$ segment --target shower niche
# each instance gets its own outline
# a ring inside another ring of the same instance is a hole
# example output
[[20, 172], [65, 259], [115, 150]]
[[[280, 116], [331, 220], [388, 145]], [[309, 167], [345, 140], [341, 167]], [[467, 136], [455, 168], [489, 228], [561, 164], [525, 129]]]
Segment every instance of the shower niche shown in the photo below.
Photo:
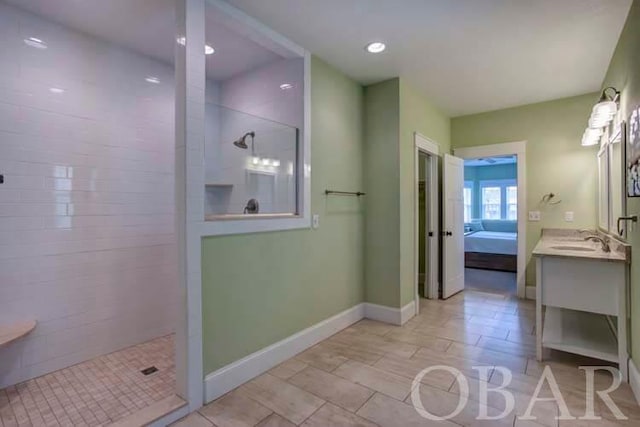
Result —
[[259, 220], [302, 217], [302, 206], [305, 157], [303, 139], [305, 120], [305, 76], [306, 60], [304, 54], [298, 55], [264, 38], [258, 38], [237, 30], [234, 24], [208, 15], [206, 32], [207, 44], [213, 47], [214, 53], [206, 56], [206, 70], [204, 208], [206, 221]]

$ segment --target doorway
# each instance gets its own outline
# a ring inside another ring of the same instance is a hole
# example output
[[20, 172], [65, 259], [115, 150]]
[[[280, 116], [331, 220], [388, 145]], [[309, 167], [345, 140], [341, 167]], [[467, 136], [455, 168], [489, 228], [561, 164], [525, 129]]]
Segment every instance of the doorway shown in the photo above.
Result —
[[464, 248], [465, 288], [488, 292], [505, 294], [521, 298], [525, 298], [525, 243], [526, 219], [525, 142], [519, 142], [458, 149], [454, 153], [464, 160], [464, 179], [463, 188], [464, 210]]
[[439, 181], [439, 148], [438, 144], [416, 133], [414, 138], [415, 144], [415, 229], [417, 233], [415, 240], [415, 253], [418, 259], [415, 263], [415, 286], [416, 314], [419, 310], [419, 298], [439, 299]]

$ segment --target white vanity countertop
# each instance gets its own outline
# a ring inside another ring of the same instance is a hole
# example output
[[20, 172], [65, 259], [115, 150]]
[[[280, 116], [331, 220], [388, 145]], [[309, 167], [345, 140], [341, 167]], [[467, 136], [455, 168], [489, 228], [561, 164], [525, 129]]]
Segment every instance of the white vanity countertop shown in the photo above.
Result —
[[[630, 262], [630, 246], [612, 238], [610, 242], [611, 252], [606, 252], [602, 251], [600, 242], [595, 241], [584, 241], [585, 234], [578, 233], [578, 230], [564, 229], [543, 229], [541, 237], [538, 243], [532, 252], [533, 256], [547, 256], [588, 259], [613, 262]], [[604, 236], [601, 232], [597, 235]], [[581, 251], [579, 248], [585, 248]], [[592, 234], [596, 234], [595, 230]]]

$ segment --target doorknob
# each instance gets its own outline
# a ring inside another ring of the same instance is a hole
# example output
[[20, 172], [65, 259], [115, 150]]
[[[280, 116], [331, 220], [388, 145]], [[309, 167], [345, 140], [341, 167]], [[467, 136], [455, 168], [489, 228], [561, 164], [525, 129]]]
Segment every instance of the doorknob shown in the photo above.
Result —
[[447, 236], [451, 236], [454, 234], [450, 231], [448, 231], [444, 234]]
[[432, 232], [428, 232], [428, 237], [433, 237], [434, 233]]

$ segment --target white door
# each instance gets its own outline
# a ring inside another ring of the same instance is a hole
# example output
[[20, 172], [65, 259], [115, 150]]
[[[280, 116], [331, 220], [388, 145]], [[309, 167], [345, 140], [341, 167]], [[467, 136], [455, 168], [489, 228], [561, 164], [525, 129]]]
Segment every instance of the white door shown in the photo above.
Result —
[[464, 202], [463, 198], [464, 176], [464, 161], [459, 158], [445, 154], [443, 162], [443, 281], [442, 297], [447, 298], [464, 289]]

